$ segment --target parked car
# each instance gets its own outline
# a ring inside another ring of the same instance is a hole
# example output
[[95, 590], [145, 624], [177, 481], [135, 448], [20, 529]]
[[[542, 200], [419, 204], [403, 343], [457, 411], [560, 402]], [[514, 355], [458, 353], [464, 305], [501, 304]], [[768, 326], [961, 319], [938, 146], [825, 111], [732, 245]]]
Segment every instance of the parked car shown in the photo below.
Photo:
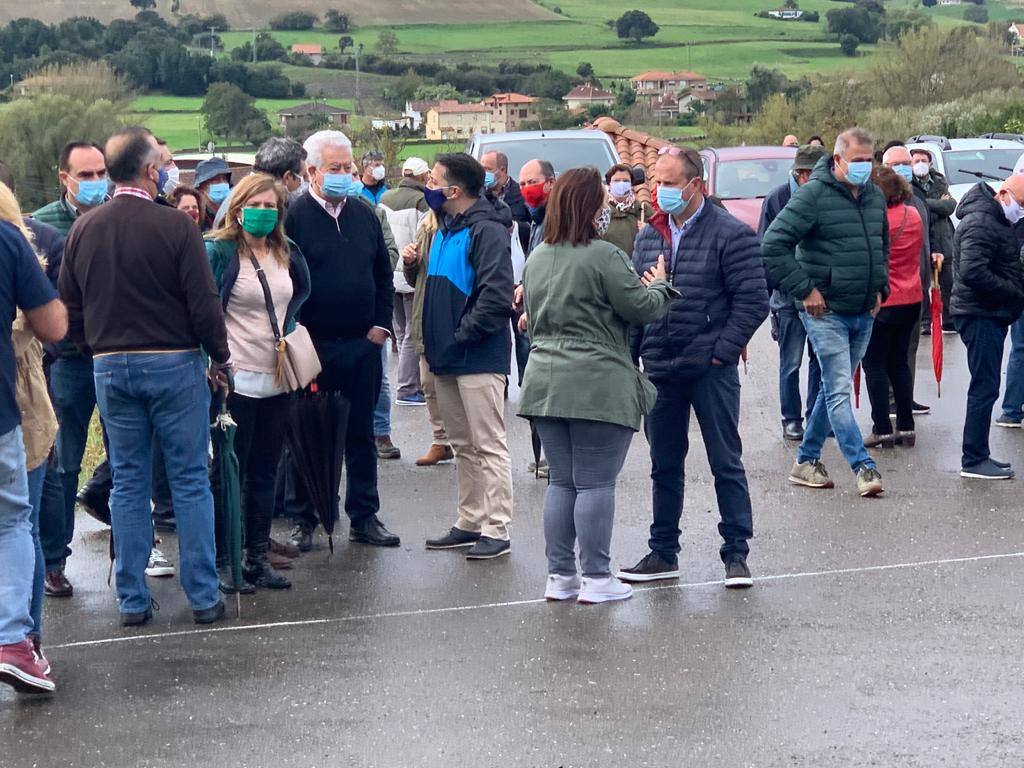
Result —
[[756, 231], [763, 199], [775, 187], [787, 183], [796, 151], [795, 147], [767, 146], [746, 146], [726, 148], [705, 148], [700, 151], [705, 167], [705, 192], [721, 200], [729, 212]]
[[508, 172], [511, 178], [517, 179], [522, 165], [534, 158], [547, 159], [554, 167], [556, 174], [571, 168], [589, 165], [596, 167], [602, 173], [619, 161], [612, 139], [603, 131], [588, 129], [574, 130], [527, 131], [486, 134], [476, 134], [469, 142], [467, 152], [478, 160], [487, 152], [502, 151], [508, 158]]
[[980, 181], [984, 181], [995, 188], [1012, 173], [1015, 164], [1024, 152], [1024, 143], [1006, 138], [983, 137], [977, 138], [950, 139], [943, 136], [921, 135], [910, 137], [907, 142], [908, 149], [925, 149], [932, 157], [932, 167], [945, 176], [950, 186], [950, 194], [958, 202], [969, 189]]

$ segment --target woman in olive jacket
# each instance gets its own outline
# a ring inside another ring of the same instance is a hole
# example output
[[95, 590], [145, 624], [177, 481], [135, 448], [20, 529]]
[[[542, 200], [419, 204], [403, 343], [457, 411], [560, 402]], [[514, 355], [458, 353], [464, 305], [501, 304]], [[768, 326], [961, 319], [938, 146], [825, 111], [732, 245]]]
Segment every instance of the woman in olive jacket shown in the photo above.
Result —
[[635, 240], [642, 226], [654, 213], [653, 206], [642, 203], [635, 197], [632, 170], [627, 164], [615, 164], [605, 174], [605, 180], [611, 197], [610, 206], [610, 220], [607, 230], [601, 239], [617, 246], [630, 258], [633, 253]]
[[[634, 433], [655, 399], [655, 389], [633, 363], [628, 346], [629, 325], [651, 323], [664, 315], [675, 292], [666, 280], [663, 259], [640, 280], [625, 252], [600, 239], [609, 216], [600, 174], [590, 167], [565, 172], [554, 184], [548, 204], [544, 243], [531, 253], [523, 278], [526, 324], [532, 344], [521, 396], [519, 414], [535, 422], [550, 464], [550, 484], [545, 498], [544, 523], [549, 573], [545, 595], [550, 601], [577, 598], [582, 604], [627, 599], [632, 589], [611, 576], [609, 553], [614, 509], [614, 488]], [[578, 578], [574, 547], [578, 538], [583, 581]]]

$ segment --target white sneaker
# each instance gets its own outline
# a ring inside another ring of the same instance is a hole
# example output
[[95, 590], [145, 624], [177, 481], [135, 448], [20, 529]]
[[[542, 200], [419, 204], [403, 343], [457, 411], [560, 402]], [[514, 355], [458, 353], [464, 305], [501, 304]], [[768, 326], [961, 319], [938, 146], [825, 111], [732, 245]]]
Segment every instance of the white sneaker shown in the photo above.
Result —
[[582, 578], [582, 586], [577, 601], [582, 604], [592, 604], [629, 599], [633, 594], [633, 588], [614, 577], [610, 576], [603, 578]]
[[150, 557], [145, 572], [145, 576], [156, 577], [173, 577], [175, 574], [175, 567], [163, 554], [159, 549], [152, 547]]
[[580, 578], [576, 575], [570, 576], [566, 576], [554, 574], [549, 574], [544, 596], [546, 600], [553, 601], [560, 601], [572, 599], [577, 597], [580, 591]]

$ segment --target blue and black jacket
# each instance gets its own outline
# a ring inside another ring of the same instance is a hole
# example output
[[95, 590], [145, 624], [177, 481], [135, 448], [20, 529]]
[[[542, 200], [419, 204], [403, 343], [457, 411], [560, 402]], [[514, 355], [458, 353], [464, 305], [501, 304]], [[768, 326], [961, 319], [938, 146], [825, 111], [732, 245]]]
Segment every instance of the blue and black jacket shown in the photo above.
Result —
[[511, 351], [510, 319], [513, 296], [513, 276], [508, 208], [482, 197], [462, 214], [442, 223], [431, 244], [423, 311], [423, 329], [425, 356], [434, 375], [462, 375], [493, 373], [508, 375]]

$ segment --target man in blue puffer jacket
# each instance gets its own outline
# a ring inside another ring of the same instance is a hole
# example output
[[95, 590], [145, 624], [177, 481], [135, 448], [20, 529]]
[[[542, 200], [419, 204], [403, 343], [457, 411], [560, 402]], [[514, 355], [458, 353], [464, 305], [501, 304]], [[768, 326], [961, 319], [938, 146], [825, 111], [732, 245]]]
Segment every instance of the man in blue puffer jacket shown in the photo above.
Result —
[[662, 255], [670, 269], [670, 282], [680, 293], [663, 320], [633, 331], [633, 354], [642, 358], [645, 371], [658, 389], [658, 399], [645, 424], [652, 458], [653, 510], [649, 553], [635, 566], [619, 572], [620, 579], [636, 582], [678, 578], [679, 527], [684, 493], [684, 463], [688, 448], [687, 435], [691, 406], [698, 420], [714, 477], [720, 515], [721, 557], [726, 567], [726, 587], [747, 587], [753, 585], [747, 564], [748, 540], [753, 534], [750, 496], [741, 457], [742, 446], [738, 430], [740, 391], [737, 365], [747, 343], [768, 314], [768, 295], [759, 246], [754, 232], [723, 209], [708, 203], [702, 195], [703, 164], [699, 155], [691, 150], [664, 148], [656, 164], [659, 211], [637, 237], [632, 261], [640, 275], [654, 266]]

